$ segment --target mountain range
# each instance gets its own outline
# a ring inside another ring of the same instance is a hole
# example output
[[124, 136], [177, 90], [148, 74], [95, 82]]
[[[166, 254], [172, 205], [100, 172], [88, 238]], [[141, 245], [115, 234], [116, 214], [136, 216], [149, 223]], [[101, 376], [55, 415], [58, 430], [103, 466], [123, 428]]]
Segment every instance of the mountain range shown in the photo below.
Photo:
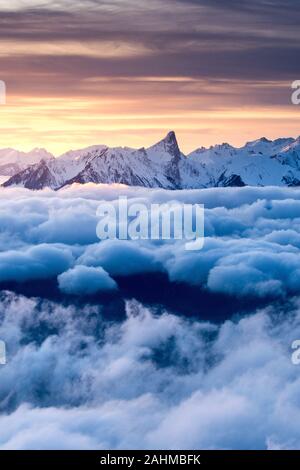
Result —
[[68, 152], [56, 158], [44, 149], [35, 149], [28, 153], [21, 152], [11, 149], [0, 150], [0, 174], [8, 178], [2, 186], [19, 186], [34, 190], [38, 190], [47, 187], [57, 190], [73, 183], [118, 183], [132, 186], [157, 187], [169, 189], [187, 189], [234, 186], [264, 186], [268, 185], [285, 186], [300, 186], [300, 138], [280, 138], [273, 141], [263, 138], [250, 142], [240, 148], [236, 148], [226, 143], [208, 148], [201, 147], [186, 156], [180, 150], [175, 134], [172, 130], [163, 140], [148, 148], [133, 149], [126, 147], [109, 148], [103, 144]]

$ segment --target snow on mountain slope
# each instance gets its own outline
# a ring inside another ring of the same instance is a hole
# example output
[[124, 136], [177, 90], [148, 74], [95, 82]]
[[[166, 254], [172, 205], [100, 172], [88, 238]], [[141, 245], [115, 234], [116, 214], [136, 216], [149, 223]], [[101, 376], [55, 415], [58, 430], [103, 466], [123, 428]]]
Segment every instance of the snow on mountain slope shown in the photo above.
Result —
[[10, 178], [9, 176], [1, 175], [0, 176], [0, 186]]
[[121, 147], [113, 148], [103, 147], [93, 150], [89, 159], [85, 167], [74, 177], [66, 181], [65, 184], [94, 182], [95, 183], [118, 183], [136, 186], [174, 188], [180, 186], [180, 175], [178, 169], [178, 160], [187, 158], [180, 152], [174, 132], [170, 132], [165, 138], [157, 144], [147, 149], [143, 148], [138, 150], [126, 147]]
[[145, 150], [135, 150], [127, 148], [116, 148], [108, 149], [108, 148], [99, 152], [94, 152], [93, 156], [87, 163], [83, 170], [73, 178], [65, 182], [65, 185], [76, 183], [85, 183], [89, 182], [100, 183], [118, 183], [135, 186], [156, 187], [165, 187], [172, 188], [173, 186], [159, 169], [149, 159]]
[[187, 156], [181, 152], [174, 132], [170, 132], [163, 140], [148, 148], [134, 149], [126, 147], [111, 148], [101, 145], [68, 152], [55, 159], [45, 159], [23, 170], [5, 182], [4, 186], [20, 185], [30, 189], [39, 189], [46, 187], [56, 189], [75, 183], [118, 183], [134, 186], [159, 187], [171, 189], [253, 185], [257, 186], [274, 185], [300, 186], [300, 139], [286, 138], [277, 139], [273, 141], [264, 138], [248, 143], [243, 147], [237, 148], [225, 143], [220, 145], [213, 146], [208, 149], [201, 147]]
[[27, 168], [29, 166], [38, 163], [43, 159], [47, 161], [53, 159], [55, 157], [44, 149], [36, 148], [29, 152], [23, 152], [15, 150], [10, 148], [0, 149], [0, 176], [12, 176]]
[[75, 177], [85, 168], [89, 161], [93, 159], [95, 155], [100, 155], [107, 150], [107, 146], [102, 145], [95, 146], [97, 145], [74, 151], [72, 150], [62, 155], [53, 161], [52, 160], [48, 166], [49, 170], [53, 178], [54, 182], [52, 186], [56, 189], [58, 187], [62, 186], [69, 180]]
[[186, 158], [179, 150], [175, 134], [171, 132], [162, 141], [148, 149], [143, 148], [138, 150], [126, 147], [110, 148], [103, 146], [94, 146], [78, 151], [69, 152], [54, 160], [42, 162], [31, 167], [29, 171], [25, 170], [16, 175], [6, 182], [3, 186], [20, 185], [30, 189], [40, 189], [47, 186], [56, 189], [69, 184], [90, 182], [99, 183], [119, 183], [130, 185], [153, 187], [160, 187], [172, 189], [180, 186], [179, 160]]
[[260, 186], [273, 185], [298, 185], [300, 180], [300, 140], [290, 138], [271, 141], [264, 138], [252, 142], [248, 142], [243, 148], [235, 148], [227, 144], [217, 145], [207, 150], [202, 148], [188, 155], [188, 159], [196, 164], [201, 164], [205, 173], [204, 182], [207, 186], [246, 185], [256, 185]]
[[87, 148], [68, 152], [57, 158], [49, 159], [44, 159], [15, 175], [4, 184], [10, 185], [10, 182], [15, 185], [20, 185], [30, 189], [41, 189], [44, 187], [49, 187], [53, 189], [57, 189], [65, 184], [69, 180], [79, 174], [86, 166], [89, 160], [93, 158], [94, 154], [101, 152], [108, 148], [105, 146], [93, 146]]

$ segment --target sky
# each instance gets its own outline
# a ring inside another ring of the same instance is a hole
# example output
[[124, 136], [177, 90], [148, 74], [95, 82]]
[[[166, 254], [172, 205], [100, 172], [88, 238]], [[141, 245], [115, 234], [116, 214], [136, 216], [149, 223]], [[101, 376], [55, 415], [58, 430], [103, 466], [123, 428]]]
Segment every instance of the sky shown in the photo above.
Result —
[[0, 107], [1, 147], [12, 147], [25, 150], [43, 146], [57, 155], [67, 150], [95, 144], [122, 145], [137, 147], [150, 145], [159, 140], [171, 129], [175, 131], [183, 151], [187, 153], [198, 147], [224, 142], [239, 145], [262, 136], [273, 138], [284, 136], [297, 137], [300, 133], [300, 107], [291, 104], [291, 82], [300, 79], [300, 33], [299, 29], [300, 7], [298, 0], [255, 0], [251, 2], [240, 0], [142, 0], [62, 0], [56, 1], [13, 0], [0, 3], [0, 79], [7, 83], [7, 104]]

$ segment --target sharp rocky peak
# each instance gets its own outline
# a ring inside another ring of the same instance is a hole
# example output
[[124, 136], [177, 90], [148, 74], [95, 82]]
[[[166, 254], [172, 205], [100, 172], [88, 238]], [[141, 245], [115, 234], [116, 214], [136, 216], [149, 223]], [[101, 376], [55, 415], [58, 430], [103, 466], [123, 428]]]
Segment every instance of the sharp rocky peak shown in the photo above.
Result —
[[176, 136], [174, 131], [170, 131], [166, 136], [166, 137], [153, 146], [148, 149], [148, 153], [152, 154], [152, 152], [159, 154], [167, 154], [176, 159], [177, 160], [179, 160], [182, 154], [179, 147]]

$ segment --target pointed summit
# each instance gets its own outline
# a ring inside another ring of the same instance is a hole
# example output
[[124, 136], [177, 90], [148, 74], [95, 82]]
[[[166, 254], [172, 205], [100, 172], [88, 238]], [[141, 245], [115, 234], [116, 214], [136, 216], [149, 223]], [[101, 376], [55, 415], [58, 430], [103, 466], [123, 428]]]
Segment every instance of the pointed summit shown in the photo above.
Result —
[[176, 135], [174, 131], [170, 131], [166, 136], [164, 140], [170, 142], [170, 143], [172, 142], [176, 142], [177, 144], [177, 140]]
[[172, 131], [167, 134], [165, 138], [160, 141], [156, 144], [147, 149], [147, 153], [153, 158], [157, 158], [158, 160], [162, 160], [173, 158], [179, 159], [181, 156], [181, 152], [179, 148], [176, 136], [174, 131]]
[[179, 156], [181, 152], [180, 151], [176, 136], [175, 132], [174, 131], [170, 131], [167, 135], [162, 141], [165, 145], [165, 149], [174, 156]]

